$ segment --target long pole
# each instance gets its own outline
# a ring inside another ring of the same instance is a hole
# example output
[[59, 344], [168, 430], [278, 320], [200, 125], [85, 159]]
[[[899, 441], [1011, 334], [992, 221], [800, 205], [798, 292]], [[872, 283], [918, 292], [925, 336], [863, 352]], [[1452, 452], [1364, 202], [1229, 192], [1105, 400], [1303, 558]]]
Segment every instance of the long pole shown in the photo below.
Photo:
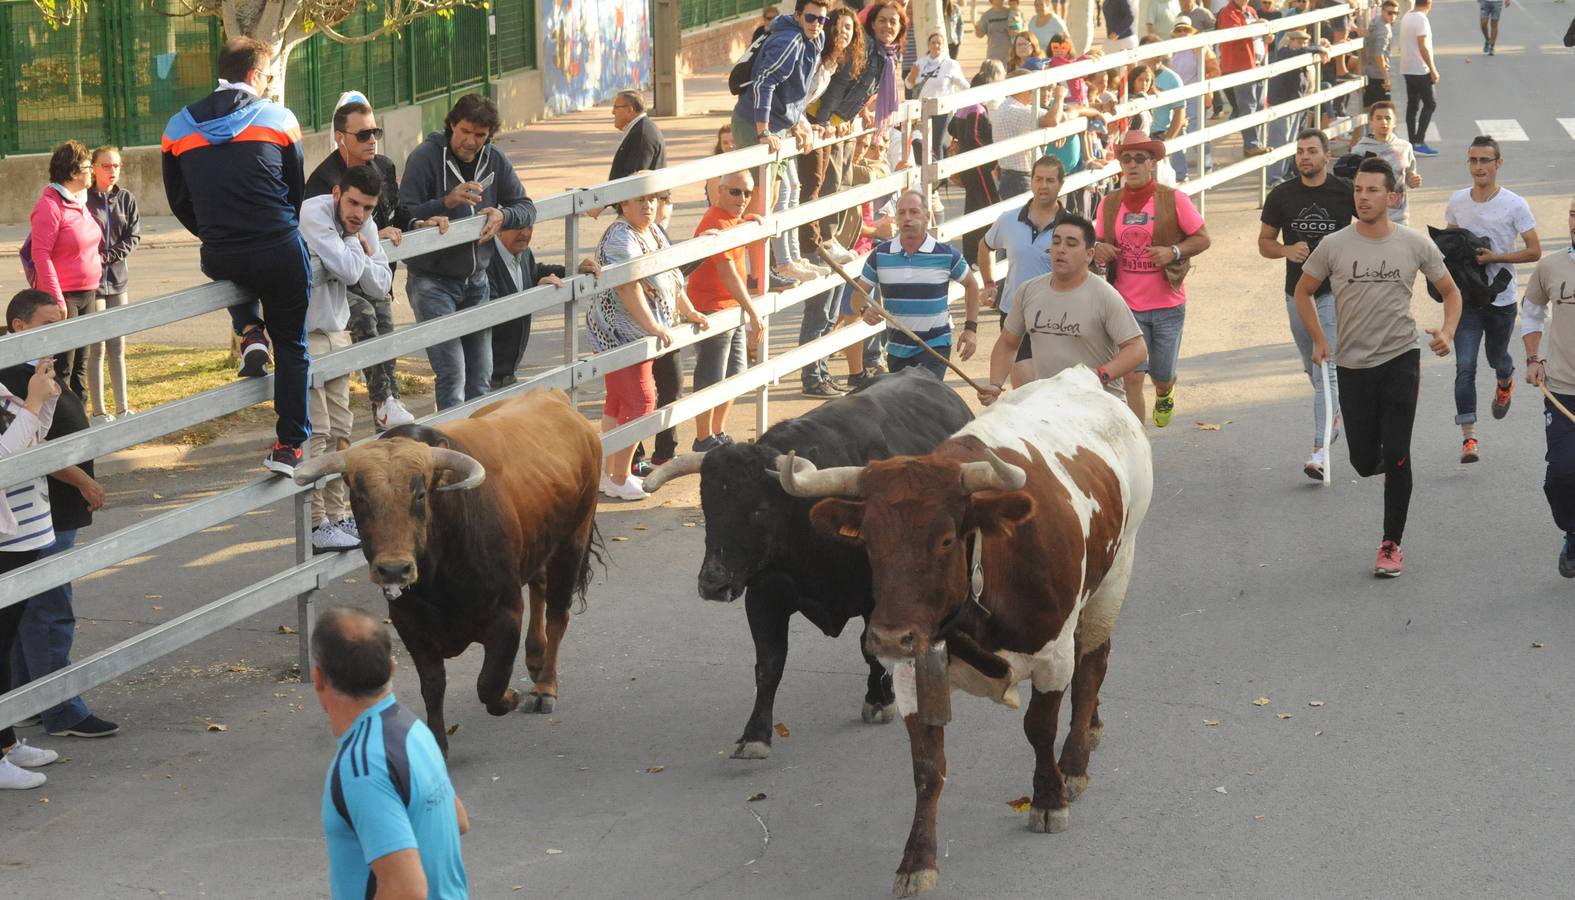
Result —
[[971, 387], [981, 393], [985, 390], [950, 359], [937, 352], [916, 334], [881, 306], [875, 303], [868, 293], [827, 253], [821, 252], [822, 259], [859, 294], [868, 308], [873, 308], [885, 319], [887, 323], [912, 339], [916, 344], [942, 362]]
[[1555, 395], [1550, 392], [1544, 383], [1537, 385], [1549, 402], [1553, 405], [1567, 418], [1575, 423], [1575, 413], [1573, 413], [1560, 402]]

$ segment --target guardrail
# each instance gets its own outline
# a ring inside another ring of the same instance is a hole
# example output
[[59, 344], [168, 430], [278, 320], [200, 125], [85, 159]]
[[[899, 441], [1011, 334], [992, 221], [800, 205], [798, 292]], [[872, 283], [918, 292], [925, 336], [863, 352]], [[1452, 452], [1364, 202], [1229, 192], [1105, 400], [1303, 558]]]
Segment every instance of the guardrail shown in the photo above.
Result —
[[[313, 385], [524, 315], [559, 308], [564, 316], [562, 365], [475, 400], [431, 415], [426, 424], [461, 418], [504, 396], [547, 386], [572, 391], [598, 376], [683, 348], [745, 321], [739, 308], [712, 315], [709, 334], [690, 327], [674, 329], [670, 347], [658, 347], [655, 337], [580, 358], [578, 317], [582, 301], [602, 291], [754, 242], [916, 185], [932, 187], [957, 170], [975, 167], [1083, 131], [1087, 121], [1080, 118], [937, 162], [928, 141], [919, 164], [724, 232], [682, 241], [665, 250], [607, 267], [598, 276], [576, 275], [560, 286], [542, 285], [313, 359]], [[273, 475], [160, 514], [0, 576], [0, 608], [168, 545], [253, 510], [294, 499], [296, 564], [256, 584], [223, 596], [0, 697], [0, 722], [18, 721], [292, 598], [296, 599], [302, 678], [309, 677], [308, 641], [317, 591], [365, 564], [358, 553], [311, 556], [308, 488]], [[270, 400], [272, 375], [215, 388], [0, 460], [0, 485], [11, 485]], [[0, 338], [0, 368], [226, 308], [244, 297], [233, 284], [215, 283]], [[758, 365], [603, 434], [604, 452], [615, 452], [729, 399], [754, 393], [758, 432], [768, 427], [768, 387], [776, 380], [884, 330], [859, 322], [773, 356], [766, 329]], [[776, 154], [756, 146], [537, 200], [537, 219], [563, 219], [565, 265], [572, 273], [580, 253], [577, 224], [584, 213], [626, 199], [702, 182], [718, 173], [754, 169], [759, 190], [771, 197], [775, 164], [792, 161], [801, 150], [789, 139]], [[1329, 9], [1224, 31], [1161, 42], [936, 99], [904, 103], [899, 120], [905, 136], [937, 114], [1160, 56], [1247, 37], [1260, 37], [1337, 18], [1340, 11]], [[1362, 88], [1359, 78], [1249, 116], [1233, 119], [1181, 136], [1167, 150], [1191, 148]], [[1123, 99], [1117, 116], [1168, 105], [1214, 90], [1318, 63], [1316, 55], [1188, 85], [1155, 98]], [[431, 228], [407, 233], [399, 245], [384, 244], [392, 262], [477, 240], [480, 219], [455, 221], [444, 235]], [[1259, 173], [1294, 150], [1284, 146], [1182, 183], [1194, 195], [1234, 178]], [[842, 284], [828, 276], [755, 301], [765, 321]], [[1025, 201], [1020, 196], [936, 223], [935, 232], [943, 241], [984, 226]], [[1118, 169], [1073, 173], [1063, 187], [1068, 193], [1117, 177]], [[1361, 121], [1352, 117], [1331, 126], [1336, 134]], [[1355, 49], [1360, 41], [1347, 41], [1335, 50]]]

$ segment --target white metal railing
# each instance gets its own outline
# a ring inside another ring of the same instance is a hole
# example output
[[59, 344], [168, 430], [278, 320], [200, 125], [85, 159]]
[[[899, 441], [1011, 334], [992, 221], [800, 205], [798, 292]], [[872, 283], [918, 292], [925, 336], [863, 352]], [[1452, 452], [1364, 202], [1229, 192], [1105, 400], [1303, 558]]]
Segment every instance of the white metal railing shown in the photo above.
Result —
[[[920, 164], [810, 202], [721, 233], [682, 241], [658, 253], [606, 267], [598, 276], [574, 275], [561, 286], [542, 285], [313, 359], [314, 384], [529, 314], [558, 308], [564, 316], [563, 364], [500, 391], [425, 418], [428, 424], [463, 417], [504, 396], [547, 386], [570, 390], [612, 371], [660, 356], [744, 323], [739, 308], [712, 315], [709, 334], [689, 327], [673, 329], [673, 344], [663, 349], [652, 338], [581, 358], [578, 319], [585, 299], [608, 289], [800, 226], [915, 185], [931, 187], [959, 169], [976, 167], [1084, 130], [1081, 118], [937, 162], [928, 141]], [[359, 554], [311, 555], [308, 489], [272, 475], [157, 515], [0, 577], [0, 607], [165, 547], [198, 532], [290, 497], [296, 505], [296, 564], [260, 582], [223, 596], [0, 697], [0, 722], [16, 722], [291, 598], [296, 598], [303, 678], [315, 595], [332, 581], [364, 565]], [[271, 376], [218, 387], [0, 460], [0, 485], [10, 485], [183, 429], [272, 398]], [[227, 308], [246, 297], [231, 283], [214, 283], [0, 338], [0, 368]], [[776, 163], [791, 163], [801, 150], [789, 139], [776, 154], [757, 146], [536, 200], [537, 220], [561, 219], [565, 227], [564, 260], [571, 273], [580, 254], [577, 223], [585, 213], [625, 199], [702, 182], [716, 174], [753, 168], [760, 189], [769, 198]], [[879, 332], [885, 327], [857, 323], [772, 356], [768, 330], [762, 337], [761, 364], [602, 435], [604, 451], [614, 452], [729, 399], [753, 392], [759, 432], [768, 426], [767, 390], [771, 382]], [[930, 116], [1104, 70], [1117, 70], [1152, 57], [1323, 22], [1338, 16], [1333, 9], [1146, 46], [930, 100], [905, 102], [899, 118], [904, 135], [927, 124]], [[1175, 141], [1172, 150], [1193, 147], [1362, 88], [1358, 79], [1265, 111], [1203, 128]], [[1124, 101], [1117, 115], [1126, 115], [1307, 65], [1297, 60], [1193, 84], [1159, 97]], [[443, 236], [430, 228], [407, 233], [399, 246], [384, 243], [391, 262], [478, 239], [481, 219], [456, 220]], [[755, 304], [765, 320], [842, 285], [839, 279], [829, 277], [761, 297]], [[1187, 181], [1184, 186], [1195, 193], [1241, 176], [1259, 173], [1292, 151], [1284, 146]], [[984, 226], [1025, 200], [1019, 195], [983, 210], [938, 221], [935, 231], [943, 241]], [[1095, 185], [1119, 174], [1109, 169], [1074, 173], [1064, 183], [1067, 193]], [[1342, 131], [1356, 121], [1347, 119], [1333, 127]]]

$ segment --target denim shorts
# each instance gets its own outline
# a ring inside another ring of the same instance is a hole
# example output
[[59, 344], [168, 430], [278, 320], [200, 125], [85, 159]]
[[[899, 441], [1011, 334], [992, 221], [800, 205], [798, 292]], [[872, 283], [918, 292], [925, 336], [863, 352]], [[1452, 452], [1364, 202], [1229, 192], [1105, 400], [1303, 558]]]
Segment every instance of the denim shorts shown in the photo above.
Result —
[[1479, 18], [1495, 21], [1500, 19], [1503, 7], [1503, 0], [1479, 0]]
[[1140, 328], [1149, 353], [1146, 361], [1133, 371], [1149, 373], [1154, 381], [1165, 383], [1174, 382], [1185, 316], [1185, 303], [1174, 307], [1144, 311], [1133, 311]]
[[693, 374], [693, 390], [698, 391], [744, 371], [747, 364], [746, 333], [744, 328], [738, 327], [700, 341], [696, 346], [696, 356]]

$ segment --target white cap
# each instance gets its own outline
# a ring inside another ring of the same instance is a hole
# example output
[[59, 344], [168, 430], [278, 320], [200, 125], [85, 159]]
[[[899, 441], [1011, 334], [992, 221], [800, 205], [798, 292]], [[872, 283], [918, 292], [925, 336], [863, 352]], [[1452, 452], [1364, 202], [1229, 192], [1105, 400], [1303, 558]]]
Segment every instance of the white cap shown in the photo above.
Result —
[[371, 103], [365, 95], [359, 91], [352, 90], [342, 93], [336, 102], [334, 107], [335, 111], [343, 107], [348, 104], [356, 102], [364, 103], [370, 107]]

